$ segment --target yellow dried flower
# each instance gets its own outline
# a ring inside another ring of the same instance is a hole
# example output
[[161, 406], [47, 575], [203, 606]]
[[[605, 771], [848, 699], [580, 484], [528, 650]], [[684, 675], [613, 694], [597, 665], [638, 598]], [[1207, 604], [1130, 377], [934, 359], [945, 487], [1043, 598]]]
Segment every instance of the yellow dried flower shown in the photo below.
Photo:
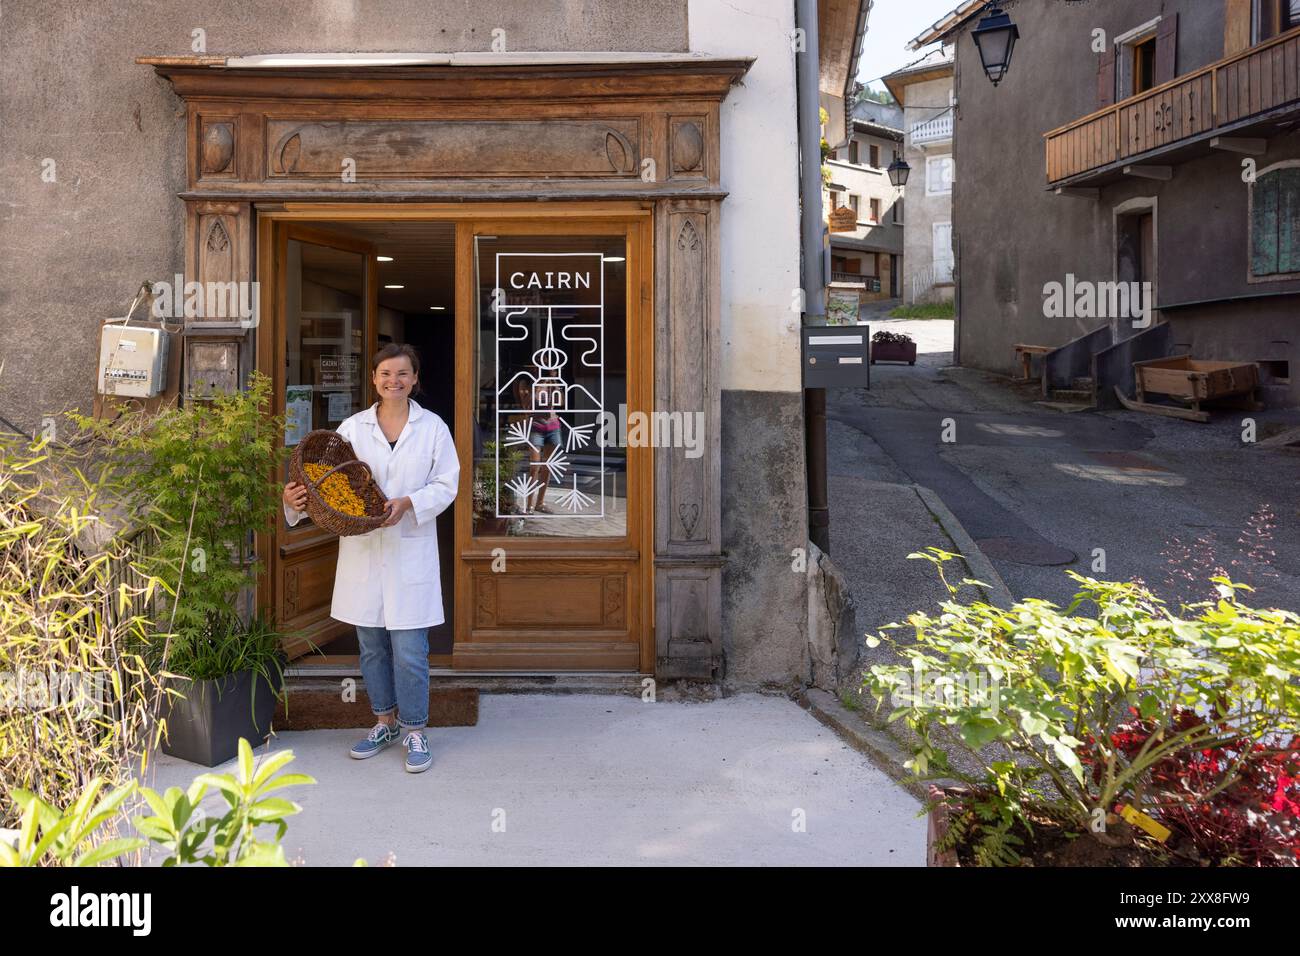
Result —
[[[365, 515], [365, 505], [352, 489], [345, 476], [339, 472], [335, 472], [316, 488], [325, 504], [334, 510], [347, 515], [360, 517]], [[331, 470], [329, 466], [318, 463], [304, 463], [303, 468], [309, 478], [314, 482]]]

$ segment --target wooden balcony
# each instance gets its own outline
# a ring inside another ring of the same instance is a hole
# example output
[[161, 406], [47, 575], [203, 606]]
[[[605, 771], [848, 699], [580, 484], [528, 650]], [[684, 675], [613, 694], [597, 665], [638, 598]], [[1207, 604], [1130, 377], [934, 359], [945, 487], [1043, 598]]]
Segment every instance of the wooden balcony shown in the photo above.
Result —
[[1047, 181], [1052, 185], [1097, 185], [1120, 177], [1121, 164], [1159, 157], [1166, 163], [1186, 159], [1203, 150], [1193, 149], [1215, 135], [1264, 131], [1278, 116], [1300, 113], [1300, 28], [1046, 133]]
[[865, 287], [864, 291], [869, 292], [881, 292], [881, 281], [879, 277], [863, 275], [857, 273], [839, 272], [832, 272], [832, 282], [864, 283]]

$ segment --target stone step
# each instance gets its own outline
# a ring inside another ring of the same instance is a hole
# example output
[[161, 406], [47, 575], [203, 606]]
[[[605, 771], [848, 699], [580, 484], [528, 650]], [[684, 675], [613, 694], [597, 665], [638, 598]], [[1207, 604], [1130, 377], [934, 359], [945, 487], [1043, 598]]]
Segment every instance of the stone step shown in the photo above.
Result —
[[[286, 697], [278, 705], [271, 724], [276, 731], [327, 729], [360, 729], [373, 727], [375, 719], [362, 681], [357, 680], [349, 699], [345, 701], [342, 680], [330, 681], [286, 678]], [[477, 725], [479, 692], [473, 687], [439, 687], [435, 684], [430, 686], [428, 721], [430, 727]]]

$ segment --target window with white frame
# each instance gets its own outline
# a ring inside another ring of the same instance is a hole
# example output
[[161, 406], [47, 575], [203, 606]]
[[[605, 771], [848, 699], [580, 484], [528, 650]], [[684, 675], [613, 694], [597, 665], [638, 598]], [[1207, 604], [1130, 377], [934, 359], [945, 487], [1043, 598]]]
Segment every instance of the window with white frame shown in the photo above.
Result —
[[1162, 18], [1158, 17], [1115, 38], [1116, 62], [1117, 99], [1122, 100], [1150, 89], [1157, 85], [1156, 78], [1157, 39]]
[[954, 167], [953, 158], [951, 154], [928, 157], [926, 167], [926, 189], [927, 195], [938, 195], [951, 193], [954, 176]]
[[932, 247], [934, 283], [952, 283], [955, 260], [952, 245], [952, 222], [935, 222], [932, 227]]

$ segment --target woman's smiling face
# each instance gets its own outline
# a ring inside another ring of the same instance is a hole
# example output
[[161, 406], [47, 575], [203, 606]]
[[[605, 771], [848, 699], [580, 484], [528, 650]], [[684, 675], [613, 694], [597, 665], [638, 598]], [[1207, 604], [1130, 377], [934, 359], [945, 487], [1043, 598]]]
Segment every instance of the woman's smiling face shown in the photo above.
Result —
[[416, 384], [417, 380], [409, 358], [403, 355], [383, 360], [376, 368], [373, 379], [377, 394], [382, 401], [399, 401], [408, 397]]

